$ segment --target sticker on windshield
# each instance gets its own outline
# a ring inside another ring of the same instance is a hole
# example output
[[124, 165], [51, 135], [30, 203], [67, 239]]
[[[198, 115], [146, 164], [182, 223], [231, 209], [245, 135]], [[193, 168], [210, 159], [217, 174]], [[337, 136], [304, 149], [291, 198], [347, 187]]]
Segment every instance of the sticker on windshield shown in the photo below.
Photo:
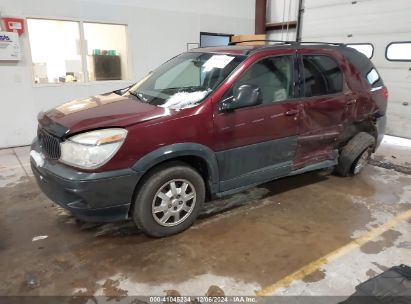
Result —
[[205, 62], [203, 66], [204, 67], [206, 71], [208, 71], [214, 68], [224, 69], [222, 68], [224, 68], [236, 57], [224, 55], [213, 55], [210, 59]]
[[197, 105], [198, 102], [205, 98], [205, 96], [210, 92], [207, 90], [203, 91], [193, 92], [179, 92], [173, 95], [167, 102], [162, 105], [159, 106], [165, 108], [170, 108], [176, 110], [193, 107]]

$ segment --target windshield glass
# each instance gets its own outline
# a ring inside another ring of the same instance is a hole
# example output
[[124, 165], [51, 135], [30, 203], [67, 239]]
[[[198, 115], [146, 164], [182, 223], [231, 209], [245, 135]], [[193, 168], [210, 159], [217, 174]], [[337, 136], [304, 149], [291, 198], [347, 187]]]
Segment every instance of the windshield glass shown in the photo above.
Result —
[[184, 53], [176, 57], [165, 63], [130, 88], [124, 95], [127, 96], [134, 96], [143, 102], [162, 107], [177, 109], [192, 107], [198, 104], [216, 88], [244, 59], [244, 56], [235, 56], [219, 54], [192, 52], [194, 53]]

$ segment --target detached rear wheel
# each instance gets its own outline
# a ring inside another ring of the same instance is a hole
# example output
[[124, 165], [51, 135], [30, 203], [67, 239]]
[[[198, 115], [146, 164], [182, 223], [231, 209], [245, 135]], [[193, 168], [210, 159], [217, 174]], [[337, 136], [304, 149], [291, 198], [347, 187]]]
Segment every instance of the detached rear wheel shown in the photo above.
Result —
[[145, 234], [154, 237], [162, 237], [178, 233], [190, 227], [198, 216], [205, 198], [205, 187], [203, 179], [199, 173], [191, 167], [180, 164], [175, 165], [162, 166], [154, 170], [144, 181], [137, 195], [132, 216], [138, 227], [142, 229]]
[[368, 133], [364, 132], [360, 132], [349, 141], [342, 149], [340, 153], [338, 164], [335, 169], [336, 173], [341, 176], [355, 175], [361, 172], [361, 171], [367, 164], [370, 157], [375, 146], [375, 138]]

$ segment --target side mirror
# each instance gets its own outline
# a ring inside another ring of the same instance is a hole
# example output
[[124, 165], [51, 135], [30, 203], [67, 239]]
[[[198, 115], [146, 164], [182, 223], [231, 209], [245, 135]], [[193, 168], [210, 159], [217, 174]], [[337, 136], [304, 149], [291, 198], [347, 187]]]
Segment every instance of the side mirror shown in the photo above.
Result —
[[234, 91], [234, 96], [226, 99], [221, 102], [220, 109], [222, 111], [230, 111], [238, 108], [242, 108], [257, 105], [261, 103], [261, 89], [256, 86], [252, 85], [243, 85], [238, 88]]

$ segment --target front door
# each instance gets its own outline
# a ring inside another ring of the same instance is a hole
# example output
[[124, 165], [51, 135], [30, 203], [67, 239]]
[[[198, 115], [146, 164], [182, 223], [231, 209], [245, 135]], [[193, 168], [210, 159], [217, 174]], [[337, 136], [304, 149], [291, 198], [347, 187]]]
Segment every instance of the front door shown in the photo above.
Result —
[[270, 180], [276, 177], [285, 176], [291, 171], [296, 150], [299, 125], [298, 119], [299, 103], [294, 97], [295, 82], [294, 77], [294, 56], [292, 52], [290, 55], [267, 57], [262, 59], [251, 65], [225, 94], [221, 100], [233, 99], [233, 95], [237, 88], [243, 85], [251, 85], [260, 88], [260, 105], [241, 108], [228, 112], [218, 112], [214, 118], [215, 128], [217, 158], [220, 174], [220, 191], [225, 192]]

